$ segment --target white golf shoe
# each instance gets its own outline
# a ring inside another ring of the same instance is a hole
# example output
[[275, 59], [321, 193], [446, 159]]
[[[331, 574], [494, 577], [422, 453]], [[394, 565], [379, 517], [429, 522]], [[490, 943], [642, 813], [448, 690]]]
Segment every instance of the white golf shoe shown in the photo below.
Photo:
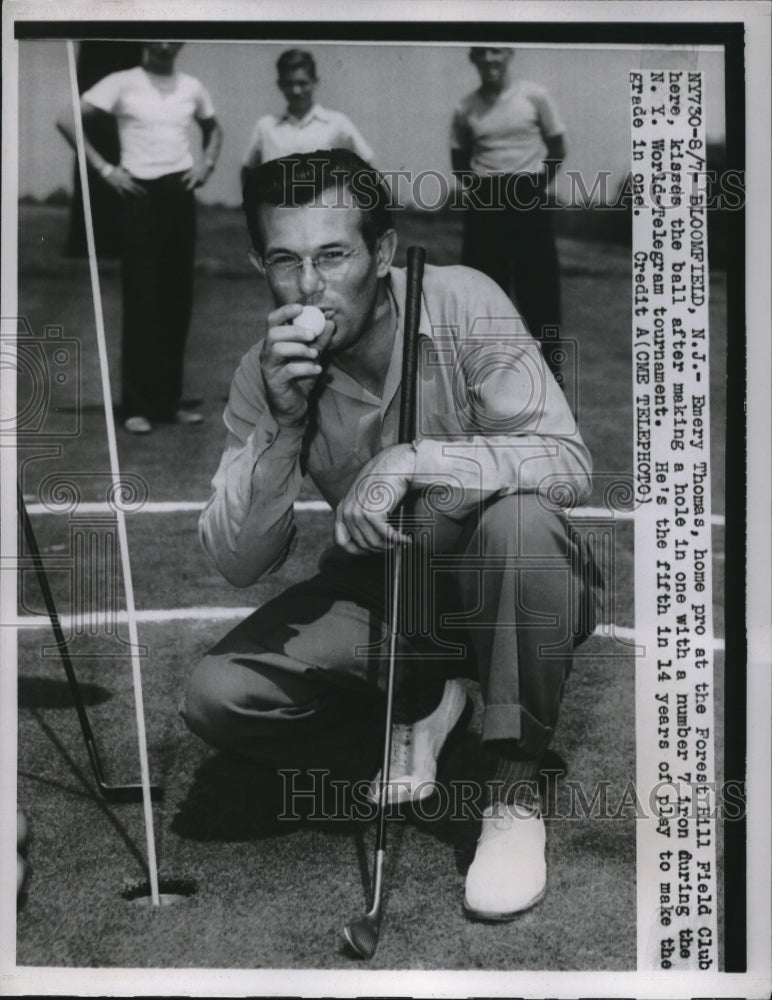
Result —
[[[397, 723], [393, 724], [388, 799], [390, 803], [401, 804], [423, 800], [434, 792], [438, 758], [448, 736], [458, 722], [464, 711], [467, 699], [465, 687], [460, 679], [446, 680], [440, 704], [431, 714], [410, 725]], [[381, 777], [381, 771], [370, 784], [367, 794], [371, 801], [378, 801]]]
[[464, 903], [464, 910], [472, 918], [491, 921], [507, 921], [539, 902], [545, 894], [547, 877], [545, 856], [546, 836], [544, 821], [538, 811], [531, 811], [522, 806], [497, 804], [484, 809], [482, 830], [473, 862], [467, 873]]
[[140, 434], [142, 435], [151, 433], [153, 429], [152, 425], [148, 419], [140, 415], [128, 417], [124, 422], [124, 427], [127, 432], [133, 434]]

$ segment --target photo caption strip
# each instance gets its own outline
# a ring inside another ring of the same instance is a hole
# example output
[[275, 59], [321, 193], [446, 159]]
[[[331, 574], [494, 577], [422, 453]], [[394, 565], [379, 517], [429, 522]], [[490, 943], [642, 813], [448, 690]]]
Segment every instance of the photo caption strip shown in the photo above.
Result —
[[700, 71], [631, 71], [633, 207], [633, 374], [636, 505], [635, 534], [635, 616], [637, 633], [644, 651], [636, 667], [637, 783], [648, 797], [645, 817], [637, 822], [637, 913], [639, 970], [718, 970], [714, 733], [709, 392], [707, 222], [705, 178], [706, 142]]

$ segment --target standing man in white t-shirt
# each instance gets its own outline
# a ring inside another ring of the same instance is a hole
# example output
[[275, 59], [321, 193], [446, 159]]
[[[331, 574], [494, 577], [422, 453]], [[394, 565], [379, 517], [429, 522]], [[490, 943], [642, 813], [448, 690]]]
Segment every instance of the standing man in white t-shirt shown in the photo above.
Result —
[[[181, 408], [184, 350], [191, 314], [196, 220], [194, 190], [205, 183], [213, 171], [223, 138], [210, 96], [197, 78], [175, 71], [175, 60], [183, 43], [155, 42], [144, 44], [141, 66], [108, 75], [80, 96], [85, 135], [92, 120], [102, 113], [116, 116], [121, 151], [119, 164], [108, 163], [86, 139], [86, 159], [122, 198], [121, 227], [123, 319], [121, 398], [124, 427], [131, 433], [150, 433], [154, 422], [201, 423], [201, 414]], [[202, 132], [203, 161], [195, 162], [187, 131], [194, 120]], [[66, 115], [56, 125], [74, 147], [73, 129]]]
[[242, 171], [242, 184], [245, 170], [256, 167], [264, 162], [296, 153], [309, 153], [319, 149], [341, 148], [352, 151], [368, 163], [372, 161], [373, 151], [352, 122], [341, 112], [325, 108], [315, 102], [314, 95], [318, 80], [316, 65], [312, 53], [297, 49], [284, 51], [277, 61], [278, 86], [287, 101], [286, 108], [281, 114], [267, 114], [257, 121], [246, 151]]
[[[451, 131], [451, 165], [466, 189], [462, 263], [482, 271], [494, 279], [515, 302], [532, 335], [545, 345], [545, 333], [559, 330], [561, 319], [558, 261], [551, 214], [547, 204], [548, 190], [565, 155], [564, 127], [548, 91], [539, 84], [514, 78], [512, 71], [513, 49], [475, 46], [468, 53], [482, 80], [480, 87], [462, 100], [454, 112]], [[559, 378], [559, 365], [554, 361], [556, 340], [544, 356]]]

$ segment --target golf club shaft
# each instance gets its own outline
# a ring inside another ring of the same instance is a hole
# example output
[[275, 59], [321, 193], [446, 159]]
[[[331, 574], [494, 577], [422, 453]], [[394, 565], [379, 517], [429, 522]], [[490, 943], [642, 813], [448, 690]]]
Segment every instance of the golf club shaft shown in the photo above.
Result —
[[[110, 801], [133, 802], [141, 801], [142, 787], [136, 784], [109, 785], [106, 780], [96, 741], [77, 678], [41, 554], [20, 485], [17, 489], [17, 505], [25, 542], [34, 566], [36, 576], [54, 635], [56, 645], [75, 706], [96, 784], [101, 795]], [[154, 799], [162, 798], [162, 790], [157, 786], [151, 786], [151, 794]]]
[[[392, 564], [391, 608], [386, 699], [385, 735], [382, 767], [381, 772], [382, 779], [379, 791], [379, 811], [376, 844], [376, 854], [385, 850], [386, 842], [386, 822], [392, 738], [394, 694], [396, 683], [396, 648], [399, 632], [399, 611], [402, 552], [395, 548], [391, 553]], [[380, 886], [375, 887], [375, 883], [380, 881], [379, 877], [383, 865], [376, 864], [376, 877], [374, 881], [374, 900], [380, 896]], [[403, 507], [399, 509], [397, 531], [402, 534], [404, 523]]]
[[[18, 510], [26, 544], [33, 562], [37, 579], [44, 601], [57, 646], [73, 698], [84, 738], [88, 747], [94, 745], [94, 737], [71, 660], [67, 643], [62, 628], [40, 552], [20, 487], [17, 494]], [[89, 754], [93, 764], [94, 759], [89, 749]]]
[[[384, 750], [379, 793], [379, 812], [376, 842], [376, 860], [373, 889], [373, 910], [379, 905], [382, 886], [383, 857], [386, 841], [386, 822], [393, 721], [393, 709], [396, 678], [396, 655], [400, 624], [399, 606], [400, 600], [400, 584], [403, 556], [401, 549], [395, 548], [392, 552], [392, 568], [391, 605], [387, 684]], [[417, 351], [417, 338], [420, 320], [421, 293], [425, 255], [424, 247], [408, 247], [407, 260], [407, 283], [405, 309], [400, 419], [398, 443], [410, 443], [415, 435]], [[404, 525], [404, 501], [398, 510], [397, 531], [402, 536]]]
[[398, 443], [406, 443], [414, 440], [416, 429], [416, 381], [418, 350], [418, 335], [420, 320], [421, 298], [425, 257], [425, 249], [420, 246], [410, 246], [407, 252], [407, 279], [404, 326], [400, 417]]

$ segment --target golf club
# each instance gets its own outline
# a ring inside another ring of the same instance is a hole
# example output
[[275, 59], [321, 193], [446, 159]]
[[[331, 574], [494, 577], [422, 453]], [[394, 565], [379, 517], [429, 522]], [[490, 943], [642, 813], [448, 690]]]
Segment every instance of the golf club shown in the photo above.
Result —
[[[394, 567], [391, 600], [384, 749], [378, 800], [378, 824], [376, 838], [372, 898], [370, 911], [344, 926], [344, 935], [349, 945], [360, 958], [371, 959], [378, 945], [382, 910], [383, 878], [386, 844], [386, 818], [392, 736], [392, 724], [396, 666], [396, 646], [400, 628], [399, 615], [400, 576], [402, 559], [399, 547], [392, 549]], [[398, 442], [403, 443], [412, 441], [415, 435], [417, 348], [425, 248], [412, 245], [407, 252], [407, 282], [403, 344], [402, 387]], [[397, 517], [397, 530], [402, 535], [404, 516], [404, 504], [400, 504]]]
[[[20, 486], [17, 493], [18, 510], [28, 551], [32, 560], [54, 634], [58, 651], [68, 680], [98, 790], [104, 799], [113, 803], [142, 802], [142, 784], [128, 784], [110, 785], [106, 781], [94, 734], [92, 730], [53, 597], [43, 561]], [[151, 798], [159, 801], [163, 796], [163, 788], [151, 785]]]

